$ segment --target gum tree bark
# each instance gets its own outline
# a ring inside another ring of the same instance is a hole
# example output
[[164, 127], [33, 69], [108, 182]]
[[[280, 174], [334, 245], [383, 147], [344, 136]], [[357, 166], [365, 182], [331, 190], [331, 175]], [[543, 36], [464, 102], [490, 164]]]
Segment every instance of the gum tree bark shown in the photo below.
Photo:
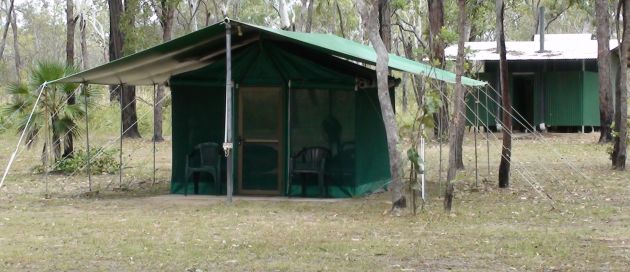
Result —
[[[440, 68], [444, 68], [445, 64], [445, 45], [441, 38], [441, 32], [444, 25], [444, 13], [443, 0], [428, 0], [429, 35], [430, 59], [432, 65], [436, 65]], [[440, 93], [440, 98], [442, 105], [434, 116], [435, 123], [437, 124], [434, 130], [434, 135], [441, 141], [444, 135], [447, 134], [449, 128], [448, 117], [448, 103], [445, 92], [445, 87], [443, 82], [436, 82]], [[441, 131], [442, 135], [439, 135]]]
[[[444, 207], [445, 211], [451, 211], [454, 192], [454, 187], [452, 182], [457, 173], [458, 167], [458, 154], [461, 159], [462, 147], [461, 142], [456, 139], [459, 137], [459, 127], [463, 128], [464, 122], [464, 100], [465, 90], [461, 81], [464, 70], [464, 47], [466, 39], [466, 0], [458, 0], [458, 7], [459, 11], [458, 22], [458, 30], [459, 34], [457, 58], [456, 63], [456, 80], [454, 97], [453, 98], [454, 110], [451, 122], [456, 128], [449, 130], [449, 155], [447, 177], [447, 184], [444, 197]], [[462, 140], [463, 138], [463, 129], [462, 130]]]
[[392, 181], [389, 187], [392, 193], [392, 212], [396, 213], [401, 209], [406, 207], [406, 198], [404, 192], [401, 169], [401, 155], [397, 146], [399, 141], [397, 124], [391, 101], [388, 85], [388, 65], [389, 57], [386, 45], [379, 34], [380, 29], [378, 20], [380, 11], [379, 0], [357, 0], [358, 9], [361, 16], [364, 28], [367, 32], [369, 39], [377, 54], [376, 71], [378, 90], [378, 97], [387, 137], [389, 159]]
[[[70, 67], [74, 66], [75, 48], [74, 44], [75, 42], [75, 32], [77, 19], [74, 15], [74, 0], [66, 0], [66, 62], [66, 66]], [[70, 133], [63, 138], [64, 146], [63, 157], [68, 157], [72, 156], [73, 152], [73, 137]], [[74, 94], [70, 93], [67, 101], [68, 105], [72, 105], [76, 104], [76, 100]]]
[[[162, 38], [163, 42], [170, 41], [172, 38], [172, 33], [175, 11], [179, 1], [167, 0], [160, 0], [158, 4], [156, 1], [152, 2], [155, 12], [162, 28]], [[156, 103], [153, 116], [155, 129], [154, 128], [153, 139], [158, 142], [163, 141], [163, 109], [164, 85], [162, 84], [158, 84], [155, 96]]]
[[[124, 34], [121, 28], [123, 23], [130, 24], [133, 20], [134, 14], [127, 14], [127, 22], [123, 22], [122, 17], [125, 10], [132, 12], [130, 7], [123, 4], [130, 4], [134, 1], [112, 0], [108, 0], [110, 23], [109, 48], [109, 60], [112, 61], [123, 57], [124, 41]], [[122, 121], [123, 137], [128, 138], [141, 138], [138, 127], [136, 105], [136, 99], [135, 86], [123, 85], [118, 92], [110, 92], [110, 101], [116, 101], [119, 97], [122, 111]], [[117, 86], [111, 86], [110, 89], [113, 90]]]
[[[625, 170], [627, 146], [627, 139], [628, 135], [627, 130], [627, 78], [628, 56], [628, 51], [630, 48], [630, 0], [620, 0], [621, 9], [623, 12], [623, 18], [622, 37], [619, 56], [620, 60], [616, 92], [616, 96], [617, 98], [615, 104], [615, 131], [617, 135], [614, 140], [614, 144], [612, 156], [611, 155], [613, 169], [624, 171]], [[616, 17], [619, 24], [619, 16]]]
[[3, 30], [2, 39], [0, 42], [0, 60], [4, 59], [3, 58], [3, 55], [6, 43], [6, 38], [8, 33], [8, 29], [11, 23], [12, 19], [13, 12], [14, 6], [14, 0], [9, 1], [9, 6], [7, 12], [7, 17]]
[[613, 115], [613, 105], [611, 95], [612, 86], [610, 77], [611, 69], [611, 64], [609, 42], [609, 14], [609, 0], [596, 0], [596, 7], [597, 32], [598, 50], [598, 64], [600, 113], [600, 134], [599, 143], [604, 143], [612, 141], [611, 127]]
[[509, 87], [508, 76], [508, 69], [506, 57], [504, 25], [504, 12], [505, 6], [503, 0], [496, 0], [496, 11], [497, 47], [500, 57], [499, 65], [501, 94], [503, 111], [502, 121], [504, 126], [503, 129], [501, 159], [499, 169], [499, 188], [509, 188], [511, 156], [511, 147], [512, 143], [511, 134], [512, 129], [511, 106], [508, 85]]

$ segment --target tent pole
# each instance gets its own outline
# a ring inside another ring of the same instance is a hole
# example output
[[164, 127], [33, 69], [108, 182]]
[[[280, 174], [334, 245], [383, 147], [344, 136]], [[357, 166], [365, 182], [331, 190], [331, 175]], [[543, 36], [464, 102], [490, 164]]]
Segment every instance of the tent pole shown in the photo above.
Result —
[[475, 114], [474, 135], [474, 142], [475, 148], [474, 146], [475, 154], [475, 187], [478, 187], [478, 153], [477, 144], [478, 124], [479, 119], [478, 116], [478, 108], [480, 101], [478, 100], [478, 96], [476, 96], [475, 99]]
[[123, 169], [123, 153], [122, 155], [123, 149], [123, 113], [124, 107], [123, 103], [124, 91], [124, 85], [121, 84], [119, 85], [120, 89], [119, 99], [120, 101], [120, 135], [119, 156], [119, 189], [122, 189]]
[[153, 174], [153, 178], [152, 185], [154, 186], [156, 182], [156, 133], [155, 135], [156, 129], [156, 120], [155, 116], [156, 102], [157, 89], [156, 88], [157, 85], [154, 84], [153, 95], [153, 124], [153, 135], [152, 139], [153, 149], [153, 170], [152, 168]]
[[228, 203], [232, 203], [233, 187], [233, 155], [231, 151], [233, 151], [232, 119], [233, 115], [232, 104], [232, 93], [233, 89], [231, 65], [232, 58], [231, 53], [231, 26], [229, 18], [225, 18], [226, 38], [226, 101], [225, 124], [225, 134], [223, 146], [225, 152], [227, 164], [226, 167], [227, 177], [226, 196], [226, 200]]
[[424, 128], [424, 124], [422, 124], [421, 127], [422, 135], [421, 133], [420, 144], [420, 154], [421, 162], [420, 166], [421, 186], [421, 195], [423, 202], [423, 207], [426, 202], [425, 183], [425, 147]]
[[[48, 199], [49, 197], [48, 185], [49, 165], [48, 165], [50, 158], [51, 153], [50, 151], [54, 142], [50, 138], [50, 130], [52, 127], [51, 120], [48, 112], [44, 106], [44, 114], [46, 122], [45, 129], [45, 136], [46, 138], [44, 142], [46, 146], [44, 164], [44, 170], [45, 192], [45, 198]], [[45, 91], [47, 97], [48, 95], [48, 91]], [[23, 129], [25, 130], [28, 128], [26, 127]], [[34, 105], [35, 108], [38, 105]]]
[[39, 86], [37, 90], [38, 94], [37, 98], [30, 113], [26, 123], [14, 150], [10, 157], [6, 167], [0, 180], [0, 189], [3, 185], [11, 167], [16, 157], [21, 143], [26, 133], [26, 129], [27, 129], [30, 123], [36, 108], [41, 98], [44, 89], [48, 82], [44, 82], [43, 84]]
[[484, 91], [485, 97], [485, 112], [486, 118], [485, 122], [486, 126], [485, 127], [486, 137], [487, 157], [487, 178], [491, 177], [490, 176], [490, 157], [489, 146], [490, 148], [489, 141], [489, 112], [488, 97], [487, 88], [485, 92]]
[[[438, 136], [437, 138], [439, 146], [439, 166], [438, 179], [438, 183], [441, 188], [442, 184], [442, 157], [443, 153], [442, 148], [442, 120], [441, 115], [442, 111], [442, 107], [441, 105], [439, 110], [438, 108]], [[440, 90], [440, 101], [443, 106], [443, 102], [444, 103], [442, 90]]]
[[88, 179], [89, 192], [92, 192], [91, 168], [90, 148], [89, 135], [89, 121], [88, 104], [88, 100], [87, 95], [85, 91], [85, 85], [81, 83], [80, 90], [83, 94], [84, 98], [85, 115], [86, 137], [86, 146], [87, 166], [86, 171]]
[[[290, 165], [291, 151], [291, 112], [292, 108], [291, 105], [292, 101], [291, 90], [291, 79], [288, 82], [287, 101], [288, 99], [287, 106], [287, 132], [286, 157]], [[290, 171], [290, 167], [286, 167], [286, 180], [285, 184], [286, 188], [286, 196], [290, 198], [291, 175]]]

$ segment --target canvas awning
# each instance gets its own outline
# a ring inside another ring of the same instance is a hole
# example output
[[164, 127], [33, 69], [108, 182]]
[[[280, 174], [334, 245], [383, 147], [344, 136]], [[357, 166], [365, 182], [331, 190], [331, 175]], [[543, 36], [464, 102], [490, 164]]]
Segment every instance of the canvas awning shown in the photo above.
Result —
[[[91, 69], [60, 79], [54, 82], [66, 82], [111, 85], [121, 84], [138, 85], [151, 85], [166, 82], [172, 76], [198, 69], [206, 66], [225, 54], [225, 24], [221, 22], [170, 41]], [[256, 41], [262, 37], [284, 41], [342, 58], [366, 64], [374, 65], [376, 61], [376, 54], [373, 48], [344, 38], [329, 34], [294, 32], [275, 29], [230, 20], [233, 30], [232, 48], [238, 48]], [[455, 74], [429, 65], [390, 54], [389, 59], [389, 68], [396, 70], [425, 76], [450, 83], [455, 83]], [[482, 86], [487, 82], [462, 77], [462, 84], [470, 86]]]

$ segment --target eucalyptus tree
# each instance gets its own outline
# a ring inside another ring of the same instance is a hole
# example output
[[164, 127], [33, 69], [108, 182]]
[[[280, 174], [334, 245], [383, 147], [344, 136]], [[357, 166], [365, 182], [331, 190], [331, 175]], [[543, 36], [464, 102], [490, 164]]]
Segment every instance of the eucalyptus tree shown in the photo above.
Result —
[[4, 59], [3, 58], [3, 55], [6, 43], [6, 39], [8, 32], [9, 27], [12, 21], [12, 17], [14, 13], [13, 11], [14, 9], [14, 0], [8, 0], [8, 5], [6, 13], [6, 21], [3, 28], [2, 37], [0, 41], [0, 60]]
[[[464, 100], [465, 98], [465, 90], [462, 84], [462, 78], [465, 68], [465, 59], [464, 44], [467, 39], [466, 23], [467, 19], [466, 4], [466, 0], [457, 0], [459, 12], [458, 21], [458, 31], [459, 35], [457, 56], [456, 63], [456, 80], [455, 91], [453, 97], [453, 101], [454, 111], [450, 122], [454, 125], [449, 131], [449, 155], [447, 177], [447, 184], [444, 197], [444, 209], [449, 212], [452, 207], [452, 202], [454, 194], [454, 187], [452, 181], [455, 179], [458, 167], [458, 155], [460, 160], [462, 156], [462, 149], [463, 133], [465, 122], [464, 118], [465, 110]], [[457, 140], [460, 136], [462, 141]]]
[[[112, 61], [122, 57], [125, 51], [131, 53], [129, 48], [125, 48], [125, 32], [130, 32], [134, 27], [137, 0], [108, 0], [110, 24], [109, 43], [109, 60]], [[110, 87], [111, 91], [110, 100], [120, 99], [120, 103], [122, 112], [122, 125], [123, 137], [132, 138], [140, 138], [141, 136], [139, 132], [137, 119], [136, 106], [136, 91], [134, 86], [125, 85], [121, 87], [119, 92], [114, 92], [114, 86]]]
[[399, 137], [397, 124], [390, 97], [388, 85], [388, 70], [389, 56], [385, 40], [388, 36], [383, 37], [380, 32], [388, 27], [382, 27], [383, 21], [377, 20], [388, 14], [380, 14], [384, 9], [380, 0], [358, 0], [357, 5], [364, 27], [369, 39], [377, 54], [376, 67], [376, 71], [378, 91], [378, 98], [385, 127], [387, 139], [390, 166], [390, 170], [392, 181], [389, 187], [392, 193], [392, 212], [396, 213], [401, 209], [406, 207], [406, 198], [404, 192], [404, 184], [402, 177], [401, 155], [398, 149]]
[[505, 4], [503, 0], [496, 0], [496, 20], [497, 50], [500, 58], [499, 61], [500, 87], [501, 92], [502, 108], [503, 108], [502, 115], [503, 130], [501, 156], [499, 170], [499, 188], [507, 188], [509, 185], [511, 161], [511, 152], [512, 140], [511, 136], [512, 126], [512, 118], [510, 97], [509, 93], [508, 68], [506, 56], [505, 36], [504, 25], [504, 18]]
[[[180, 4], [181, 0], [152, 0], [151, 4], [162, 29], [162, 42], [170, 41], [172, 39], [173, 29], [173, 24], [177, 7]], [[162, 84], [158, 84], [154, 96], [155, 101], [153, 119], [154, 117], [154, 127], [153, 140], [158, 141], [163, 141], [163, 109], [164, 85]]]
[[[628, 59], [630, 47], [630, 0], [620, 0], [617, 13], [617, 20], [618, 30], [622, 32], [617, 34], [621, 39], [621, 43], [619, 47], [619, 55], [620, 63], [617, 75], [617, 84], [615, 93], [617, 98], [615, 102], [615, 125], [614, 130], [615, 134], [613, 150], [611, 155], [612, 165], [615, 170], [625, 170], [626, 164], [627, 143], [628, 135], [627, 129], [628, 125], [627, 106], [628, 93], [627, 82], [627, 75]], [[623, 16], [623, 20], [619, 19]]]
[[597, 60], [598, 64], [599, 89], [600, 125], [600, 135], [599, 142], [602, 143], [610, 142], [612, 140], [611, 127], [613, 115], [613, 108], [611, 96], [611, 92], [612, 86], [610, 76], [611, 64], [609, 42], [609, 34], [610, 30], [609, 23], [609, 0], [596, 0], [596, 7], [597, 34], [598, 48], [598, 56]]

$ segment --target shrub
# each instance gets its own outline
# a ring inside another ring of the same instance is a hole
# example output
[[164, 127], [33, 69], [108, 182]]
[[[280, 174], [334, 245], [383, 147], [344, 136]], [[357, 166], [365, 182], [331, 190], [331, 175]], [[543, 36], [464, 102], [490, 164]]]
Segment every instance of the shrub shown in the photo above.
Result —
[[[95, 149], [90, 150], [90, 172], [93, 174], [111, 174], [116, 173], [119, 169], [120, 163], [115, 157], [118, 151], [114, 149], [95, 148]], [[53, 171], [68, 174], [70, 174], [81, 171], [85, 171], [88, 159], [87, 154], [84, 150], [76, 150], [72, 157], [64, 158], [58, 161], [55, 165]]]

